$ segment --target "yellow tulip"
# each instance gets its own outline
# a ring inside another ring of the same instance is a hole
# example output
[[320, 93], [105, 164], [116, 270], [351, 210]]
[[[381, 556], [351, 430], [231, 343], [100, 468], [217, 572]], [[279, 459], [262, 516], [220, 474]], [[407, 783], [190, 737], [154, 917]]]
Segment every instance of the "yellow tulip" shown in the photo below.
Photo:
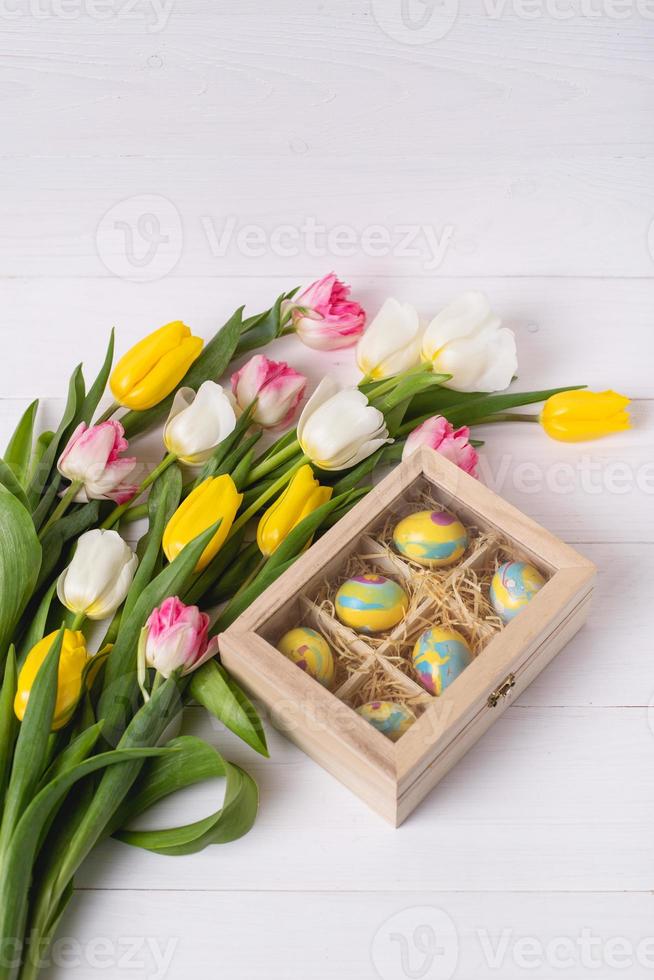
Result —
[[238, 491], [230, 475], [222, 475], [214, 478], [209, 477], [196, 487], [180, 505], [169, 521], [164, 532], [162, 544], [168, 560], [172, 562], [187, 544], [221, 518], [221, 524], [198, 560], [195, 571], [202, 571], [216, 555], [226, 540], [242, 500], [242, 495]]
[[595, 392], [584, 390], [577, 390], [557, 393], [547, 400], [540, 415], [540, 421], [543, 428], [550, 437], [557, 440], [571, 442], [595, 439], [610, 434], [630, 429], [630, 418], [626, 409], [631, 400], [613, 391]]
[[264, 556], [269, 557], [281, 544], [290, 532], [306, 517], [331, 498], [333, 491], [331, 487], [320, 486], [308, 464], [300, 468], [281, 495], [264, 513], [259, 522], [257, 532], [257, 542], [260, 550]]
[[113, 396], [120, 405], [135, 410], [145, 410], [156, 405], [174, 390], [201, 352], [204, 341], [192, 335], [190, 329], [180, 321], [174, 321], [152, 332], [123, 355], [111, 374], [110, 385]]
[[[89, 659], [83, 632], [66, 629], [64, 633], [58, 669], [58, 679], [56, 700], [52, 725], [52, 730], [56, 731], [68, 723], [81, 696], [84, 679], [84, 671]], [[59, 631], [54, 631], [35, 644], [29, 653], [19, 673], [14, 708], [17, 718], [22, 721], [35, 679]]]

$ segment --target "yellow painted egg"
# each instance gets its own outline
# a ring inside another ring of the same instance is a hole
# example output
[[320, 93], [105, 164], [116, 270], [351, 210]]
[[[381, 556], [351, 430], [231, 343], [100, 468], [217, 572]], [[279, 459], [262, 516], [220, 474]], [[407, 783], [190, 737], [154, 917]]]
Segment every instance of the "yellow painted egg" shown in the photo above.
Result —
[[330, 688], [334, 682], [335, 672], [335, 666], [332, 652], [324, 637], [319, 632], [307, 627], [297, 627], [285, 633], [280, 640], [278, 646], [279, 651], [325, 687]]
[[412, 655], [413, 664], [420, 682], [431, 694], [438, 696], [451, 684], [472, 661], [473, 655], [463, 635], [456, 630], [441, 628], [429, 628], [422, 633], [415, 644]]
[[395, 547], [400, 554], [420, 564], [435, 568], [449, 565], [462, 557], [468, 544], [468, 532], [459, 520], [444, 510], [422, 510], [403, 518], [396, 526], [393, 533], [393, 540]]
[[519, 561], [511, 561], [499, 566], [493, 577], [490, 588], [490, 600], [493, 607], [503, 621], [507, 623], [526, 607], [535, 594], [540, 590], [545, 583], [545, 579], [535, 567], [527, 563]]
[[381, 575], [369, 573], [348, 579], [340, 586], [335, 598], [335, 608], [338, 618], [344, 625], [365, 633], [375, 633], [391, 629], [403, 619], [409, 604], [407, 594], [396, 582]]
[[397, 741], [408, 729], [415, 719], [411, 713], [402, 705], [389, 701], [373, 701], [357, 708], [357, 712], [379, 731], [393, 741]]

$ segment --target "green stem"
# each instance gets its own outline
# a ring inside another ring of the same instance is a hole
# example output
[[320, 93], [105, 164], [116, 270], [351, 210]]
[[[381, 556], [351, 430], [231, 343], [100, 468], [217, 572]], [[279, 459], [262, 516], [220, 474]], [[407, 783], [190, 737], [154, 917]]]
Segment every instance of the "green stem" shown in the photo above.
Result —
[[280, 490], [288, 483], [299, 469], [308, 462], [308, 457], [304, 454], [299, 461], [262, 493], [239, 517], [233, 524], [228, 538], [230, 538], [252, 518], [261, 508], [266, 503]]
[[39, 532], [39, 539], [42, 540], [44, 536], [49, 529], [56, 521], [62, 517], [70, 505], [73, 501], [75, 496], [84, 483], [81, 481], [73, 481], [67, 489], [53, 512], [48, 520]]
[[516, 413], [507, 412], [505, 413], [499, 413], [482, 418], [474, 421], [472, 425], [492, 424], [502, 422], [526, 422], [537, 423], [541, 420], [538, 414]]
[[123, 514], [122, 519], [123, 524], [134, 522], [148, 516], [148, 503], [143, 503], [143, 504], [132, 506]]
[[107, 408], [99, 417], [93, 424], [98, 425], [110, 419], [113, 414], [121, 407], [118, 403], [114, 401]]
[[134, 501], [138, 499], [150, 485], [152, 485], [161, 474], [171, 465], [176, 462], [178, 457], [175, 454], [169, 453], [142, 482], [137, 490], [136, 494], [129, 500], [115, 508], [101, 525], [102, 529], [112, 528], [121, 518], [127, 511], [133, 509]]
[[[409, 378], [425, 374], [431, 373], [433, 369], [431, 363], [425, 363], [393, 376], [387, 379], [375, 387], [373, 394], [375, 399], [392, 391], [397, 387], [399, 383]], [[359, 383], [359, 387], [368, 380], [370, 380], [368, 375]]]
[[75, 615], [70, 627], [71, 630], [76, 631], [80, 629], [84, 622], [86, 618], [86, 614], [82, 612]]
[[283, 449], [272, 455], [250, 471], [249, 477], [246, 486], [249, 486], [257, 482], [264, 476], [275, 469], [280, 465], [296, 455], [300, 447], [299, 441], [296, 439]]
[[232, 598], [236, 598], [247, 588], [248, 588], [264, 566], [267, 560], [267, 556], [263, 555], [256, 565], [236, 592]]

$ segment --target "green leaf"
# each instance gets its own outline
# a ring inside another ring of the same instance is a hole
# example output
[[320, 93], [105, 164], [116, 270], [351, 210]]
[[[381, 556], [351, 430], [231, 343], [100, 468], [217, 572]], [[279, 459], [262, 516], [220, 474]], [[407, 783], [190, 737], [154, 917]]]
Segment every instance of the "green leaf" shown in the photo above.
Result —
[[192, 674], [189, 686], [189, 692], [193, 698], [215, 717], [256, 751], [265, 756], [269, 755], [262, 723], [253, 705], [236, 682], [216, 660], [210, 660]]
[[217, 475], [220, 467], [220, 472], [231, 472], [232, 464], [226, 469], [221, 468], [223, 463], [231, 459], [233, 453], [238, 453], [235, 463], [240, 457], [240, 446], [251, 422], [252, 408], [250, 407], [240, 416], [233, 431], [219, 444], [201, 469], [197, 477], [192, 484], [192, 488], [196, 487], [209, 477]]
[[4, 455], [4, 461], [9, 466], [20, 485], [25, 487], [32, 449], [32, 443], [34, 424], [39, 403], [36, 399], [28, 406], [20, 420], [11, 438]]
[[[220, 377], [225, 371], [234, 354], [241, 332], [243, 307], [239, 307], [205, 347], [202, 353], [191, 366], [182, 380], [179, 387], [189, 387], [197, 391], [203, 381]], [[174, 399], [174, 391], [157, 405], [144, 411], [129, 411], [121, 419], [126, 435], [130, 438], [167, 417]]]
[[29, 513], [29, 505], [25, 493], [12, 468], [4, 460], [0, 459], [0, 484], [4, 486], [12, 495], [16, 497]]
[[166, 855], [184, 855], [198, 852], [210, 844], [225, 843], [239, 838], [250, 830], [256, 817], [258, 802], [257, 784], [243, 769], [228, 762], [212, 747], [198, 738], [185, 736], [168, 743], [169, 747], [180, 749], [176, 754], [155, 761], [150, 765], [136, 796], [127, 803], [128, 820], [145, 810], [158, 800], [179, 789], [210, 777], [226, 776], [226, 785], [223, 807], [215, 813], [199, 821], [170, 829], [150, 831], [117, 831], [114, 836], [126, 843]]
[[[28, 901], [28, 891], [32, 876], [32, 869], [45, 828], [55, 809], [76, 782], [92, 773], [104, 768], [126, 769], [131, 766], [140, 767], [145, 759], [172, 752], [168, 748], [131, 748], [113, 751], [95, 756], [60, 774], [43, 788], [25, 808], [8, 844], [3, 865], [3, 873], [0, 879], [0, 934], [5, 942], [21, 942], [27, 917]], [[69, 877], [56, 895], [49, 918], [56, 914], [67, 893], [70, 879]], [[4, 963], [0, 965], [0, 977], [11, 977], [14, 971]]]
[[165, 528], [178, 504], [181, 491], [181, 473], [178, 467], [175, 465], [167, 468], [155, 482], [148, 499], [149, 525], [148, 530], [139, 543], [139, 565], [124, 605], [122, 616], [128, 618], [141, 592], [149, 585], [156, 571], [160, 556], [162, 539]]
[[139, 595], [128, 616], [123, 616], [117, 638], [106, 665], [98, 715], [105, 720], [104, 738], [117, 739], [134, 707], [134, 700], [138, 695], [138, 689], [135, 683], [137, 646], [140, 632], [152, 610], [169, 596], [182, 594], [204, 549], [215, 533], [220, 522], [213, 525], [184, 547], [174, 561], [163, 569]]
[[81, 404], [81, 408], [78, 414], [80, 421], [84, 421], [88, 425], [90, 425], [94, 414], [105, 390], [113, 362], [114, 348], [114, 329], [112, 328], [104, 361], [99, 372], [88, 393]]
[[493, 394], [486, 392], [463, 393], [446, 389], [422, 392], [413, 398], [407, 414], [408, 418], [412, 420], [412, 424], [405, 423], [401, 429], [408, 431], [436, 414], [442, 414], [454, 425], [467, 424], [467, 419], [481, 418], [491, 413], [547, 400], [551, 395], [568, 390], [577, 390], [586, 386], [569, 386], [560, 388], [523, 392], [505, 392]]
[[14, 711], [14, 703], [17, 680], [17, 669], [15, 651], [13, 645], [9, 649], [0, 696], [0, 811], [3, 806], [6, 787], [8, 783], [14, 744], [17, 722]]
[[102, 730], [102, 722], [97, 722], [79, 734], [57, 755], [53, 762], [40, 781], [39, 790], [68, 769], [74, 767], [85, 760], [93, 750]]
[[[75, 369], [70, 378], [66, 405], [59, 425], [54, 435], [47, 446], [36, 466], [32, 467], [32, 471], [27, 490], [27, 494], [32, 510], [36, 509], [40, 498], [49, 480], [51, 472], [57, 460], [60, 445], [65, 434], [69, 435], [69, 428], [76, 418], [79, 406], [78, 400], [83, 392], [83, 384], [82, 367], [80, 363]], [[45, 518], [46, 514], [40, 514], [39, 527]], [[59, 481], [53, 479], [51, 486]]]
[[35, 587], [41, 562], [41, 549], [30, 514], [19, 501], [4, 486], [0, 485], [0, 661], [12, 637], [15, 629]]
[[[238, 535], [225, 545], [217, 557], [223, 556], [220, 569], [211, 565], [202, 574], [193, 590], [193, 598], [195, 603], [202, 601], [205, 606], [216, 605], [234, 596], [255, 570], [261, 562], [261, 553], [255, 540], [242, 547], [242, 536], [245, 529], [241, 529]], [[240, 541], [237, 555], [230, 562], [225, 551], [236, 539]], [[211, 575], [206, 574], [211, 570]]]
[[32, 648], [46, 633], [48, 617], [53, 596], [56, 589], [56, 579], [50, 586], [43, 596], [34, 614], [30, 616], [28, 627], [20, 643], [18, 659], [19, 666], [21, 666], [25, 658]]
[[[218, 553], [204, 570], [192, 579], [183, 597], [183, 601], [189, 605], [197, 605], [219, 578], [222, 583], [225, 576], [231, 575], [235, 568], [239, 569], [236, 575], [242, 575], [241, 558], [243, 554], [242, 547], [245, 529], [243, 528], [225, 542]], [[240, 582], [244, 582], [244, 577], [240, 577]], [[255, 549], [259, 552], [255, 542]]]
[[246, 352], [266, 345], [281, 335], [283, 326], [282, 321], [282, 303], [291, 298], [298, 292], [299, 286], [292, 290], [279, 296], [271, 308], [257, 315], [249, 317], [243, 322], [241, 334], [235, 354], [239, 356]]
[[32, 797], [44, 770], [44, 761], [47, 757], [48, 744], [50, 737], [57, 693], [58, 668], [64, 633], [63, 626], [53, 641], [46, 657], [38, 671], [31, 689], [24, 716], [17, 738], [11, 775], [6, 795], [0, 838], [0, 853], [4, 853], [15, 826]]
[[88, 529], [98, 523], [100, 510], [100, 501], [93, 500], [74, 511], [68, 513], [53, 524], [47, 531], [41, 540], [42, 554], [42, 562], [36, 589], [40, 589], [47, 581], [56, 568], [60, 558], [65, 544], [72, 539], [76, 538]]

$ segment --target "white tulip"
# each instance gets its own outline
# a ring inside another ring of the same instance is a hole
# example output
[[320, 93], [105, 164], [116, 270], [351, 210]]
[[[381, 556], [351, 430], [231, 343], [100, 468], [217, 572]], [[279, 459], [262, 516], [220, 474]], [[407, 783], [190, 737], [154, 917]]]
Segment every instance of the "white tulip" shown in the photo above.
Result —
[[164, 430], [164, 443], [169, 452], [177, 456], [181, 461], [190, 465], [198, 465], [206, 461], [214, 450], [233, 430], [236, 424], [236, 416], [231, 400], [220, 385], [212, 381], [205, 381], [196, 393], [191, 388], [182, 388], [177, 391]]
[[357, 363], [363, 374], [374, 380], [384, 379], [398, 374], [420, 364], [421, 331], [418, 313], [412, 305], [389, 298], [385, 302], [359, 341], [356, 350]]
[[367, 397], [358, 389], [342, 389], [331, 377], [326, 377], [320, 383], [306, 405], [298, 421], [297, 436], [303, 452], [322, 470], [339, 470], [349, 468], [370, 455], [383, 444], [391, 442], [382, 412], [369, 405]]
[[62, 604], [73, 613], [86, 615], [89, 619], [100, 620], [110, 617], [124, 600], [131, 585], [138, 562], [137, 556], [115, 530], [93, 529], [81, 535], [71, 562], [57, 580], [57, 594]]
[[510, 329], [501, 327], [501, 319], [491, 312], [487, 297], [479, 291], [467, 291], [459, 296], [436, 316], [428, 326], [423, 337], [422, 354], [424, 359], [431, 362], [436, 373], [451, 374], [452, 378], [443, 384], [447, 387], [464, 392], [487, 391], [492, 392], [502, 390], [508, 386], [517, 370], [517, 358], [515, 336]]

